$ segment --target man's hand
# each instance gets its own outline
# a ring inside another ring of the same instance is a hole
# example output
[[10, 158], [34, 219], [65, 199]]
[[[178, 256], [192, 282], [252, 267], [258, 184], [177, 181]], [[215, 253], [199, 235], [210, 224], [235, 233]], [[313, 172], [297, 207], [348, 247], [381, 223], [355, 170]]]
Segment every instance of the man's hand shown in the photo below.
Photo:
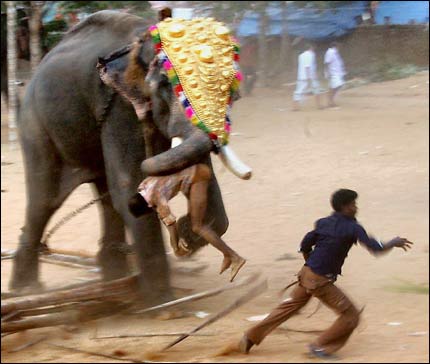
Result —
[[179, 239], [177, 249], [174, 250], [174, 252], [177, 257], [181, 257], [188, 256], [192, 253], [192, 251], [188, 246], [184, 239]]
[[304, 260], [305, 260], [305, 262], [307, 261], [311, 253], [312, 252], [302, 252]]
[[407, 238], [395, 237], [387, 243], [388, 247], [386, 248], [396, 247], [401, 248], [405, 251], [406, 251], [412, 247], [413, 243], [406, 239]]

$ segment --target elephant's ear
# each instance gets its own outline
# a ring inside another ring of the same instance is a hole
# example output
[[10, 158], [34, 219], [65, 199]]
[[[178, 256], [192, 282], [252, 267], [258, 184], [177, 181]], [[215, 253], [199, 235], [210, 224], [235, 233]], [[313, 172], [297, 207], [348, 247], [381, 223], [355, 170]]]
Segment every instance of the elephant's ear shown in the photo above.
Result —
[[130, 45], [119, 50], [104, 58], [99, 58], [97, 67], [99, 71], [100, 78], [105, 84], [114, 89], [125, 99], [130, 102], [133, 106], [139, 119], [143, 119], [147, 111], [148, 101], [147, 92], [145, 88], [145, 77], [149, 66], [143, 62], [140, 56], [142, 48], [142, 42], [139, 40]]
[[231, 93], [231, 98], [233, 102], [238, 101], [242, 97], [240, 93], [239, 89], [235, 90]]

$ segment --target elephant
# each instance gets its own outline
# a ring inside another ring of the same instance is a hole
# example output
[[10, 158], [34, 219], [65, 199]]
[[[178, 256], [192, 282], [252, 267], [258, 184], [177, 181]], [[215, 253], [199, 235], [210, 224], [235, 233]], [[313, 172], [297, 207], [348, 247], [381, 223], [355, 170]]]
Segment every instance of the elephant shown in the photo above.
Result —
[[[40, 286], [38, 257], [40, 241], [49, 219], [75, 188], [84, 183], [91, 183], [99, 196], [110, 193], [101, 200], [102, 235], [97, 256], [104, 280], [109, 280], [126, 276], [129, 271], [126, 258], [125, 226], [129, 230], [140, 270], [139, 291], [145, 304], [159, 303], [171, 299], [170, 272], [162, 237], [160, 223], [155, 212], [136, 218], [129, 211], [128, 202], [145, 176], [168, 174], [198, 162], [206, 163], [213, 171], [210, 154], [216, 148], [207, 135], [188, 122], [174, 97], [171, 86], [163, 73], [154, 65], [155, 51], [147, 31], [147, 24], [144, 19], [134, 15], [109, 11], [100, 11], [88, 17], [68, 31], [58, 45], [44, 57], [28, 86], [18, 115], [18, 131], [24, 159], [27, 199], [25, 222], [14, 261], [10, 288], [15, 289]], [[226, 232], [229, 223], [217, 179], [214, 173], [208, 191], [208, 207], [204, 218], [220, 236]], [[178, 221], [179, 234], [194, 251], [208, 243], [190, 231], [190, 216], [184, 215]], [[151, 125], [151, 146], [147, 145], [143, 124]], [[123, 84], [123, 88], [115, 87], [106, 80], [106, 74]], [[171, 143], [176, 138], [184, 141], [172, 149]], [[230, 153], [223, 153], [225, 159]]]

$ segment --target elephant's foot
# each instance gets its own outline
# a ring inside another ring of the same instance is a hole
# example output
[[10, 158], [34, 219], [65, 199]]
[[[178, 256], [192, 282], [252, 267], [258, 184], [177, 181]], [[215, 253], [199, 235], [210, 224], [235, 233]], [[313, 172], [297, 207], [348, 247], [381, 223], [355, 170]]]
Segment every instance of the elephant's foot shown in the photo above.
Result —
[[46, 288], [44, 284], [43, 284], [39, 281], [35, 282], [32, 282], [27, 285], [23, 287], [15, 288], [9, 287], [11, 292], [20, 296], [32, 295], [44, 293]]
[[126, 276], [130, 274], [127, 260], [127, 256], [130, 252], [129, 246], [124, 242], [120, 242], [116, 243], [104, 243], [101, 249], [97, 255], [97, 261], [100, 266], [102, 270], [102, 276], [104, 280], [112, 280], [121, 278]]
[[43, 289], [43, 287], [39, 280], [39, 273], [38, 250], [25, 247], [20, 247], [17, 251], [14, 260], [12, 270], [12, 277], [9, 283], [9, 289], [15, 292], [24, 290], [26, 291], [39, 291]]
[[139, 309], [144, 309], [162, 304], [168, 302], [175, 300], [176, 298], [170, 289], [164, 289], [162, 290], [154, 288], [152, 289], [141, 289], [138, 296], [136, 304]]

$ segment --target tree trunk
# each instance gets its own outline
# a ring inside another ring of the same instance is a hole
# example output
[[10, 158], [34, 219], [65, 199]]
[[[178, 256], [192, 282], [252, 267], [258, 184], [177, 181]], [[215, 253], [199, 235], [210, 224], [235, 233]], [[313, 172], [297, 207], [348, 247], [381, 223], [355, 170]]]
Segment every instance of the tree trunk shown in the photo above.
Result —
[[41, 28], [41, 21], [42, 9], [44, 2], [42, 1], [31, 1], [31, 16], [29, 20], [30, 36], [30, 51], [31, 69], [33, 74], [40, 61], [42, 53], [41, 46], [40, 32]]
[[264, 87], [268, 85], [267, 78], [267, 61], [268, 57], [267, 48], [267, 37], [266, 39], [267, 21], [266, 6], [265, 2], [261, 2], [260, 21], [260, 31], [258, 37], [258, 43], [259, 69], [260, 77], [258, 77], [260, 84]]
[[8, 53], [7, 57], [8, 77], [8, 124], [9, 128], [8, 132], [9, 142], [14, 143], [17, 139], [16, 127], [17, 109], [17, 94], [16, 75], [17, 67], [16, 44], [16, 36], [17, 14], [15, 1], [6, 1], [7, 9], [7, 45]]
[[282, 23], [280, 52], [279, 55], [279, 68], [281, 79], [291, 68], [291, 63], [290, 61], [291, 57], [290, 50], [290, 46], [288, 34], [287, 17], [287, 1], [281, 1], [281, 18]]

